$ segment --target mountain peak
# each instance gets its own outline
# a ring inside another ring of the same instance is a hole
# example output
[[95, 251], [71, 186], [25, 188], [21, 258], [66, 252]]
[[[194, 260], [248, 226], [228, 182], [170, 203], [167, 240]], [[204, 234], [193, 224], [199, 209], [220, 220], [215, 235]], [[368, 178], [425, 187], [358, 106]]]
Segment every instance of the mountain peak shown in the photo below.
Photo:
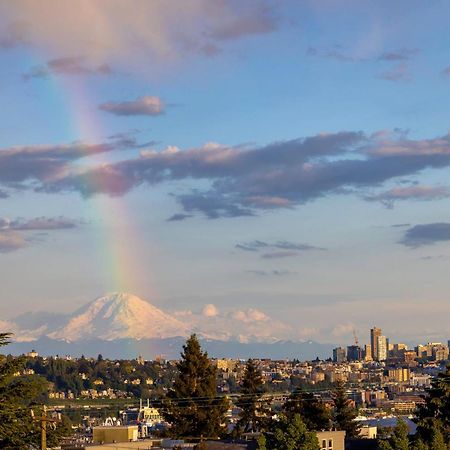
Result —
[[85, 305], [69, 317], [66, 325], [48, 336], [56, 339], [77, 340], [86, 339], [92, 337], [98, 337], [104, 340], [110, 340], [131, 338], [135, 339], [152, 338], [164, 338], [176, 336], [187, 336], [188, 328], [183, 323], [144, 300], [134, 294], [122, 292], [113, 292], [100, 297]]

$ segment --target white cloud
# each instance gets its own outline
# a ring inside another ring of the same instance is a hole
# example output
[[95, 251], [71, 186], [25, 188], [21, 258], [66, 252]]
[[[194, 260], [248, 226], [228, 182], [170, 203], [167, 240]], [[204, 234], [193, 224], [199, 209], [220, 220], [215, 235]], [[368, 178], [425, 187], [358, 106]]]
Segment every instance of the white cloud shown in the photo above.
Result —
[[206, 317], [213, 317], [218, 315], [219, 313], [218, 309], [217, 308], [214, 304], [208, 304], [206, 305], [205, 305], [202, 311], [202, 315]]
[[200, 311], [196, 312], [189, 311], [184, 310], [175, 312], [174, 315], [183, 319], [195, 332], [201, 336], [212, 339], [227, 340], [236, 340], [240, 342], [270, 342], [282, 339], [297, 338], [293, 329], [285, 323], [274, 319], [264, 312], [258, 309], [252, 308], [245, 309], [235, 308], [219, 308], [213, 304], [206, 304]]
[[246, 323], [257, 322], [266, 322], [270, 320], [269, 316], [268, 316], [263, 312], [259, 310], [250, 308], [246, 310], [238, 310], [232, 313], [232, 317], [236, 320]]
[[339, 324], [335, 326], [332, 330], [332, 335], [338, 337], [344, 336], [347, 335], [351, 335], [355, 329], [355, 325], [351, 323], [348, 323], [344, 324]]

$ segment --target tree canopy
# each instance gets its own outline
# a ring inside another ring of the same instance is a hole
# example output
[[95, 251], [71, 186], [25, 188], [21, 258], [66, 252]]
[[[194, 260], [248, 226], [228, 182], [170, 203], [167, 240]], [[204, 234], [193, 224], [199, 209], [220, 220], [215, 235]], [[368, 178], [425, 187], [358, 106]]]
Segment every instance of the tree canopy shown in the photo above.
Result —
[[223, 397], [217, 396], [216, 387], [216, 367], [212, 365], [206, 352], [202, 351], [200, 344], [194, 333], [185, 343], [181, 357], [177, 365], [178, 371], [173, 387], [167, 394], [162, 411], [163, 416], [171, 425], [171, 435], [178, 437], [214, 438], [220, 436], [225, 430], [225, 414], [228, 408], [228, 401]]
[[236, 434], [263, 431], [266, 429], [270, 414], [268, 402], [263, 399], [264, 389], [264, 385], [261, 371], [253, 359], [249, 359], [246, 365], [243, 379], [241, 385], [241, 395], [236, 403], [241, 410], [238, 421], [236, 425]]
[[271, 432], [264, 434], [258, 443], [260, 450], [264, 450], [268, 449], [273, 450], [318, 450], [319, 444], [316, 433], [308, 430], [299, 413], [290, 418], [283, 414], [281, 414], [278, 420], [273, 422]]
[[440, 373], [437, 378], [432, 381], [432, 385], [428, 392], [428, 394], [425, 398], [425, 404], [418, 408], [417, 415], [418, 434], [424, 441], [429, 442], [436, 438], [436, 431], [439, 431], [443, 436], [445, 442], [450, 442], [450, 365], [448, 365], [445, 372]]
[[347, 397], [344, 383], [337, 383], [332, 395], [334, 404], [333, 415], [333, 421], [334, 425], [338, 430], [342, 430], [346, 432], [346, 436], [351, 437], [356, 437], [359, 433], [360, 424], [354, 420], [357, 416], [357, 410], [352, 406], [352, 402]]
[[[47, 382], [41, 377], [34, 375], [23, 375], [24, 365], [24, 359], [0, 356], [0, 449], [18, 449], [35, 448], [40, 440], [40, 422], [33, 420], [32, 411], [36, 420], [41, 416], [43, 395], [47, 389]], [[56, 445], [60, 437], [68, 432], [68, 427], [60, 426], [53, 430], [48, 431], [48, 445]], [[11, 337], [11, 333], [0, 333], [0, 347], [8, 344]]]
[[299, 414], [308, 429], [317, 431], [330, 429], [331, 425], [332, 419], [330, 410], [321, 399], [317, 397], [312, 393], [305, 392], [302, 388], [296, 388], [291, 394], [283, 407], [283, 411], [288, 418], [292, 418], [294, 415]]

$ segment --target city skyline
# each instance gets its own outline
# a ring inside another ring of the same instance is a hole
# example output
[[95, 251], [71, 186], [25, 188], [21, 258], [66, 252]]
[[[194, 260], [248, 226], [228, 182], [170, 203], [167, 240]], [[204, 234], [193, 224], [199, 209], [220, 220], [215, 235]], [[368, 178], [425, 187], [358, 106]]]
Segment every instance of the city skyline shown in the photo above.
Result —
[[202, 321], [219, 332], [232, 328], [234, 333], [249, 337], [249, 325], [263, 329], [267, 339], [311, 340], [339, 344], [353, 341], [353, 334], [377, 326], [397, 342], [447, 342], [450, 336], [447, 268], [450, 254], [450, 145], [448, 103], [450, 95], [450, 52], [441, 37], [446, 32], [450, 5], [442, 0], [428, 6], [419, 1], [379, 2], [375, 4], [350, 0], [286, 2], [189, 0], [180, 7], [174, 2], [163, 2], [81, 1], [82, 8], [68, 2], [18, 0], [14, 2], [0, 1], [0, 91], [3, 101], [0, 129], [0, 333], [16, 317], [30, 311], [69, 314], [108, 292], [131, 292], [190, 325]]

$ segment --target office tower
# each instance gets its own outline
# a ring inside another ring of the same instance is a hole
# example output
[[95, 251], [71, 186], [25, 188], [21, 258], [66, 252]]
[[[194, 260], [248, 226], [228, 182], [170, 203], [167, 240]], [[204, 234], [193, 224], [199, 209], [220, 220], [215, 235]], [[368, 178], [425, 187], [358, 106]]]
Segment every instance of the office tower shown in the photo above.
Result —
[[362, 349], [357, 345], [352, 345], [347, 347], [347, 360], [350, 361], [360, 361], [362, 358]]
[[372, 359], [372, 353], [371, 344], [367, 344], [365, 345], [364, 356], [364, 360], [367, 361], [371, 361]]
[[386, 337], [381, 335], [382, 336], [377, 336], [377, 349], [376, 358], [374, 358], [378, 361], [384, 361], [387, 359], [388, 353], [387, 347], [388, 345], [388, 341]]
[[371, 355], [373, 360], [377, 360], [378, 347], [377, 346], [377, 339], [380, 335], [381, 337], [382, 330], [379, 328], [375, 327], [370, 330], [370, 335]]
[[338, 348], [333, 349], [333, 361], [337, 363], [341, 363], [345, 361], [346, 359], [346, 352], [345, 348], [341, 347], [336, 347]]

